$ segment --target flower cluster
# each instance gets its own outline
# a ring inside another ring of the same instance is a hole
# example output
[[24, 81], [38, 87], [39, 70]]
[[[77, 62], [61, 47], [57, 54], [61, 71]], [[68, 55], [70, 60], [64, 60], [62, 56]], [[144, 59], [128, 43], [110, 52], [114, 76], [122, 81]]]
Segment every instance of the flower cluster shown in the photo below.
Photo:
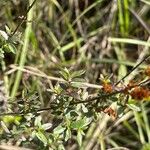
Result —
[[106, 114], [107, 114], [113, 119], [111, 120], [115, 120], [117, 117], [117, 111], [110, 106], [110, 107], [105, 108], [103, 112]]
[[140, 87], [136, 86], [133, 90], [131, 90], [130, 94], [133, 99], [138, 100], [143, 100], [148, 98], [149, 96], [150, 98], [150, 90], [147, 88], [142, 87], [138, 86]]
[[106, 93], [112, 93], [113, 91], [113, 87], [110, 83], [106, 83], [104, 82], [102, 86], [103, 86], [103, 91]]

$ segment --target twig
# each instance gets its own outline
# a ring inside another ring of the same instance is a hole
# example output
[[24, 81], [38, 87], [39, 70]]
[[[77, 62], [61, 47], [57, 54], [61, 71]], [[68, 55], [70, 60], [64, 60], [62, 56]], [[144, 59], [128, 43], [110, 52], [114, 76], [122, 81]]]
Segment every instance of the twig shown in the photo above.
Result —
[[33, 112], [34, 111], [21, 112], [16, 112], [4, 113], [0, 113], [0, 116], [6, 116], [13, 115], [11, 116], [21, 115], [21, 116], [31, 113], [38, 113], [42, 111], [47, 111], [51, 109], [53, 107], [49, 107], [45, 108], [37, 109], [37, 110]]
[[[94, 98], [89, 98], [88, 100], [75, 102], [70, 103], [70, 105], [76, 105], [82, 103], [86, 103], [97, 100], [98, 99], [106, 98], [119, 93], [122, 91], [116, 91], [114, 92], [109, 94], [105, 94], [93, 97]], [[25, 115], [29, 113], [37, 113], [43, 111], [47, 111], [51, 109], [52, 109], [52, 107], [48, 107], [46, 108], [37, 109], [36, 112], [31, 111], [25, 112], [16, 112], [12, 113], [14, 112], [10, 113], [1, 113], [0, 116], [13, 115]], [[51, 103], [51, 106], [52, 106], [53, 103]], [[123, 88], [122, 92], [124, 90]]]
[[[92, 98], [90, 98], [86, 100], [82, 101], [72, 102], [71, 105], [74, 105], [82, 103], [87, 103], [100, 99], [104, 98], [108, 98], [109, 97], [117, 94], [121, 92], [121, 91], [115, 91], [115, 92], [108, 94], [104, 94], [97, 96], [96, 96]], [[121, 90], [123, 91], [125, 90]]]
[[[113, 93], [99, 95], [92, 98], [87, 98], [89, 99], [82, 101], [81, 99], [80, 102], [77, 98], [76, 100], [77, 100], [79, 101], [73, 102], [71, 102], [70, 105], [75, 105], [83, 103], [87, 103], [100, 99], [107, 98], [109, 97], [123, 92], [126, 91], [126, 88], [124, 88], [122, 89], [117, 91], [111, 92]], [[14, 112], [10, 113], [1, 113], [0, 116], [13, 115], [25, 115], [29, 113], [38, 113], [42, 111], [47, 111], [51, 109], [52, 109], [52, 105], [56, 104], [55, 103], [51, 103], [51, 107], [48, 107], [35, 110], [35, 112], [31, 111], [25, 112], [18, 112], [12, 113]], [[150, 79], [147, 79], [147, 80], [135, 85], [131, 86], [130, 85], [130, 89], [135, 88], [133, 87], [139, 86], [145, 83], [150, 82]], [[74, 97], [72, 98], [76, 99]]]
[[13, 37], [19, 28], [24, 22], [26, 19], [26, 17], [31, 8], [33, 7], [36, 1], [37, 0], [34, 0], [32, 4], [29, 6], [27, 10], [23, 16], [22, 20], [17, 26], [11, 35], [9, 36], [10, 38]]
[[[52, 80], [65, 83], [66, 81], [64, 79], [56, 77], [46, 75], [45, 73], [40, 71], [40, 70], [33, 68], [32, 70], [31, 66], [29, 71], [29, 68], [29, 67], [26, 66], [25, 68], [22, 68], [18, 66], [12, 65], [9, 66], [13, 69], [11, 70], [10, 70], [4, 74], [8, 74], [7, 75], [13, 72], [14, 71], [20, 70], [20, 71], [33, 75], [40, 77], [45, 78], [49, 80]], [[83, 82], [82, 85], [86, 87], [100, 89], [102, 88], [102, 86], [94, 84]], [[77, 82], [73, 82], [71, 83], [75, 83]], [[27, 68], [28, 68], [27, 70], [26, 68]]]
[[116, 83], [115, 82], [115, 87], [117, 85], [122, 81], [128, 76], [137, 68], [145, 61], [150, 57], [150, 55], [147, 56], [140, 61], [135, 67], [133, 67], [131, 71], [130, 71], [122, 78]]

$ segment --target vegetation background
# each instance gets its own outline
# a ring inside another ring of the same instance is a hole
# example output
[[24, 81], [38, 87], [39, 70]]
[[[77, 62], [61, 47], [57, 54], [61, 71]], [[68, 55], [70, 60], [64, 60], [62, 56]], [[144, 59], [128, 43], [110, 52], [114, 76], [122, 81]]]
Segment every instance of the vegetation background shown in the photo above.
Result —
[[[87, 105], [83, 103], [76, 104], [82, 97], [82, 101], [101, 93], [102, 84], [104, 81], [108, 82], [115, 83], [127, 75], [127, 77], [122, 81], [124, 86], [131, 80], [140, 78], [145, 79], [140, 71], [149, 66], [150, 60], [145, 58], [150, 55], [150, 27], [150, 0], [42, 0], [0, 0], [0, 7], [0, 79], [4, 81], [4, 85], [0, 83], [0, 97], [5, 101], [0, 104], [7, 108], [6, 112], [2, 111], [0, 115], [1, 122], [0, 135], [0, 141], [1, 145], [6, 147], [2, 149], [14, 149], [6, 146], [12, 145], [34, 149], [62, 149], [75, 150], [79, 149], [84, 150], [150, 150], [149, 101], [142, 102], [130, 99], [132, 103], [128, 103], [126, 107], [116, 104], [121, 98], [121, 101], [125, 100], [123, 95], [107, 98], [103, 98], [104, 101], [99, 104], [91, 101]], [[101, 109], [112, 105], [112, 111], [105, 109], [101, 111]], [[132, 73], [129, 72], [137, 65]], [[116, 112], [119, 105], [121, 109]]]

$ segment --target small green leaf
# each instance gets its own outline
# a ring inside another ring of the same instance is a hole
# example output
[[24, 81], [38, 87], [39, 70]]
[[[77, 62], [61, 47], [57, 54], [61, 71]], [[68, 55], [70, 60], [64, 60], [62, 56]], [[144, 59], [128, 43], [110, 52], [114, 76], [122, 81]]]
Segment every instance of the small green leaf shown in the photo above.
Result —
[[32, 140], [36, 135], [36, 131], [34, 130], [31, 134]]
[[75, 78], [71, 80], [74, 82], [85, 82], [87, 81], [83, 78]]
[[86, 93], [83, 93], [82, 98], [84, 100], [86, 100], [88, 97], [88, 92], [84, 92]]
[[71, 138], [71, 130], [68, 128], [65, 133], [65, 141], [66, 141]]
[[9, 51], [15, 54], [17, 50], [15, 46], [12, 44], [8, 44]]
[[71, 123], [71, 128], [76, 129], [82, 129], [86, 127], [90, 122], [85, 116], [84, 118]]
[[80, 71], [76, 71], [71, 74], [71, 78], [74, 78], [79, 77], [85, 73], [85, 70], [78, 70]]
[[0, 124], [3, 130], [8, 134], [10, 134], [10, 132], [6, 125], [2, 120], [0, 123]]
[[52, 127], [52, 123], [45, 123], [47, 124], [43, 124], [42, 127], [44, 130], [47, 130], [51, 128]]
[[65, 148], [63, 144], [59, 144], [58, 149], [59, 150], [65, 150]]
[[77, 135], [77, 140], [80, 147], [82, 144], [82, 140], [83, 136], [82, 133], [84, 133], [80, 130], [78, 130]]
[[86, 86], [82, 83], [84, 82], [71, 82], [71, 86], [77, 88], [84, 88]]
[[47, 146], [47, 142], [48, 142], [46, 137], [45, 136], [42, 132], [39, 131], [35, 133], [36, 137], [42, 142], [43, 142], [44, 146]]
[[61, 126], [57, 126], [54, 130], [53, 133], [56, 134], [60, 134], [64, 132], [65, 128]]
[[118, 98], [114, 96], [112, 96], [111, 99], [112, 102], [117, 102]]
[[41, 116], [40, 116], [36, 117], [36, 118], [34, 122], [34, 125], [37, 126], [41, 126], [41, 120], [42, 120]]
[[124, 111], [126, 107], [125, 106], [121, 106], [120, 108], [119, 106], [117, 113], [118, 113], [118, 117], [122, 117], [124, 115]]
[[71, 118], [69, 117], [77, 117], [79, 115], [77, 111], [73, 110], [69, 111], [66, 115], [66, 118], [69, 119]]
[[2, 48], [0, 48], [0, 59], [4, 58], [4, 52]]
[[5, 24], [5, 29], [8, 34], [11, 34], [11, 32], [10, 28], [6, 25]]
[[88, 111], [89, 110], [85, 107], [86, 106], [82, 104], [81, 106], [84, 113], [87, 113]]
[[68, 87], [68, 85], [63, 83], [59, 83], [60, 87], [64, 90], [66, 90]]
[[79, 129], [82, 128], [83, 124], [84, 126], [84, 120], [82, 119], [71, 123], [71, 128], [75, 129]]
[[68, 69], [66, 68], [64, 69], [62, 69], [59, 73], [63, 76], [61, 77], [65, 80], [69, 80], [70, 78], [70, 74]]
[[67, 73], [69, 75], [70, 74], [68, 69], [65, 67], [63, 71]]
[[9, 116], [5, 116], [4, 115], [3, 120], [6, 124], [9, 123], [7, 124], [11, 123], [14, 123], [15, 119], [15, 116], [7, 115]]
[[0, 38], [3, 42], [3, 40], [7, 41], [9, 37], [7, 33], [4, 31], [0, 30]]
[[126, 104], [129, 108], [135, 111], [139, 111], [137, 112], [141, 111], [140, 107], [137, 106], [133, 104]]
[[5, 43], [7, 44], [3, 45], [3, 50], [6, 52], [10, 53], [10, 52], [15, 54], [16, 53], [16, 49], [14, 45], [10, 43]]

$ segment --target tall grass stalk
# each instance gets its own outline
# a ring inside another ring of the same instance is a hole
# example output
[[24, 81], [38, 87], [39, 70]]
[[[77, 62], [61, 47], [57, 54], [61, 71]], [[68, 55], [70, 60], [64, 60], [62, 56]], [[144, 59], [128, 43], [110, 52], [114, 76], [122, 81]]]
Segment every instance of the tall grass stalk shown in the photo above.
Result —
[[[33, 12], [34, 8], [32, 7], [28, 13], [27, 16], [27, 20], [31, 21], [29, 22], [27, 22], [26, 25], [25, 33], [24, 38], [24, 43], [22, 49], [21, 55], [20, 57], [19, 66], [20, 68], [24, 68], [25, 62], [26, 62], [26, 58], [28, 50], [29, 42], [29, 38], [32, 27]], [[12, 90], [11, 95], [10, 94], [11, 98], [15, 97], [16, 94], [19, 87], [19, 86], [21, 79], [22, 75], [22, 71], [20, 70], [18, 70], [16, 76]], [[29, 4], [33, 3], [32, 2], [32, 0], [29, 0]]]
[[121, 0], [118, 0], [118, 15], [120, 28], [121, 35], [124, 36], [125, 34], [124, 23], [125, 25], [124, 20], [123, 11], [122, 4]]
[[128, 0], [124, 0], [124, 8], [125, 12], [124, 16], [125, 20], [125, 33], [127, 37], [129, 30], [129, 24], [130, 20], [129, 15], [129, 11], [128, 6], [129, 8], [129, 4]]
[[138, 129], [140, 140], [140, 141], [143, 145], [145, 142], [144, 134], [142, 128], [140, 116], [138, 113], [139, 112], [134, 111], [134, 115], [135, 119]]
[[148, 116], [146, 113], [146, 107], [145, 109], [144, 104], [142, 104], [142, 114], [144, 122], [144, 124], [145, 126], [148, 139], [149, 144], [150, 142], [150, 127], [149, 123]]

